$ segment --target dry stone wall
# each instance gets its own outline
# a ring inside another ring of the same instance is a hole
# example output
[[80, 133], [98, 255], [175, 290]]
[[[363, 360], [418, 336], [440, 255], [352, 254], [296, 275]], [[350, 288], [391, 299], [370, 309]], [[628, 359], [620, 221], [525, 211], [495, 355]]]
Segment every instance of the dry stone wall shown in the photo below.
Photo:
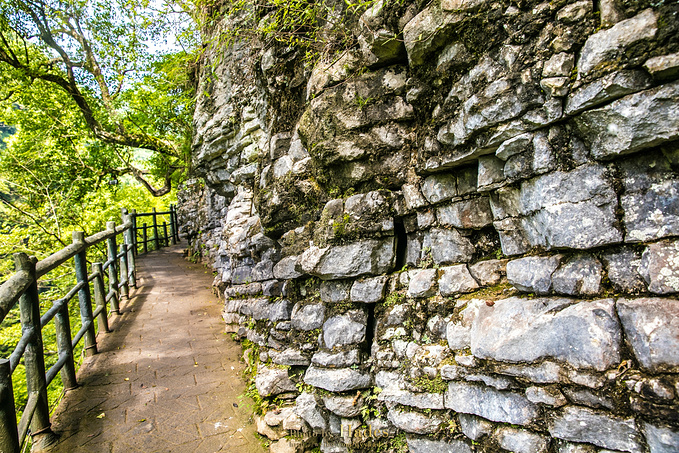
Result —
[[[306, 66], [301, 51], [248, 40], [206, 50], [195, 118], [194, 177], [180, 193], [180, 222], [194, 254], [216, 270], [215, 287], [223, 298], [226, 329], [253, 343], [247, 355], [256, 368], [255, 386], [268, 411], [257, 420], [259, 432], [272, 441], [271, 451], [385, 451], [438, 452], [509, 451], [530, 453], [615, 451], [660, 453], [679, 451], [679, 18], [677, 2], [633, 0], [530, 1], [436, 0], [429, 3], [376, 1], [352, 27], [357, 45]], [[225, 16], [212, 32], [216, 37], [237, 18]]]

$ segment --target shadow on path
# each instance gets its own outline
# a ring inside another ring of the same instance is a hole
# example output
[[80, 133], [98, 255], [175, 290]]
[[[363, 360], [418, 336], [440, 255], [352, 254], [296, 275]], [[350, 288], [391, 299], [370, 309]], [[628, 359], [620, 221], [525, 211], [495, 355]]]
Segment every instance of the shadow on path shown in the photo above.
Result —
[[241, 348], [224, 333], [220, 302], [211, 292], [212, 275], [203, 266], [190, 263], [182, 258], [182, 244], [153, 252], [138, 259], [138, 287], [129, 299], [121, 304], [121, 314], [113, 317], [110, 323], [113, 332], [97, 334], [99, 354], [86, 358], [78, 373], [79, 387], [68, 392], [53, 415], [53, 430], [62, 437], [53, 451], [62, 453], [81, 452], [219, 452], [257, 453], [265, 451], [255, 436], [254, 425], [249, 421], [251, 411], [239, 397], [246, 387], [240, 376], [244, 366], [239, 360]]

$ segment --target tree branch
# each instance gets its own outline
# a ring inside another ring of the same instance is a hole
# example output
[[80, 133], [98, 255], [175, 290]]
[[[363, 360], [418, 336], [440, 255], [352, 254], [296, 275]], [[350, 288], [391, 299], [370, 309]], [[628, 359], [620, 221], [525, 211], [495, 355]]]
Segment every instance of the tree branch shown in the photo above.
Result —
[[68, 245], [58, 237], [59, 236], [47, 230], [33, 215], [22, 209], [17, 206], [7, 199], [0, 193], [0, 201], [1, 201], [8, 206], [19, 212], [30, 219], [34, 223], [46, 234], [53, 237], [60, 243], [64, 246]]

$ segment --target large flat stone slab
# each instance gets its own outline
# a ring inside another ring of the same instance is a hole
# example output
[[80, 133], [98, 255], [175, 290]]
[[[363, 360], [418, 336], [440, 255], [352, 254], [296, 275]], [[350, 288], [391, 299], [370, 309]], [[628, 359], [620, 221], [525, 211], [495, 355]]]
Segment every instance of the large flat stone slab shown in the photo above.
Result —
[[567, 363], [577, 369], [591, 369], [603, 371], [618, 364], [620, 360], [621, 329], [618, 323], [613, 299], [579, 302], [569, 299], [548, 298], [522, 299], [514, 297], [496, 302], [492, 307], [482, 304], [472, 326], [471, 350], [475, 357], [506, 362], [536, 362], [546, 359], [553, 359]]

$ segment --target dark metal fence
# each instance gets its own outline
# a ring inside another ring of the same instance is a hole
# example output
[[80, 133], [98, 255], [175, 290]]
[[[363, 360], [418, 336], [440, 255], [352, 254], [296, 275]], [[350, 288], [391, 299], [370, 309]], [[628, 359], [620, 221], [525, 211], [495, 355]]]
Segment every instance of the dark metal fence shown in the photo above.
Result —
[[[173, 205], [168, 212], [139, 213], [123, 210], [122, 225], [108, 222], [106, 230], [87, 237], [81, 232], [73, 232], [73, 243], [40, 261], [23, 253], [14, 254], [16, 273], [0, 286], [0, 324], [14, 306], [19, 302], [22, 336], [9, 358], [0, 358], [0, 453], [19, 453], [29, 431], [35, 450], [43, 450], [56, 441], [51, 429], [47, 393], [47, 388], [59, 373], [65, 390], [77, 387], [74, 357], [74, 349], [82, 339], [87, 356], [97, 353], [95, 318], [100, 332], [109, 332], [109, 303], [113, 314], [118, 314], [120, 301], [130, 296], [130, 288], [136, 288], [136, 274], [135, 257], [140, 249], [146, 254], [151, 243], [154, 250], [179, 241], [175, 209]], [[76, 284], [61, 298], [55, 301], [45, 313], [40, 312], [38, 279], [71, 259], [74, 261]], [[11, 377], [23, 357], [28, 399], [18, 424]], [[55, 323], [58, 359], [52, 367], [45, 369], [42, 330], [52, 319]], [[93, 263], [89, 275], [87, 271], [87, 249], [105, 241], [107, 246], [107, 261]], [[68, 305], [77, 293], [82, 326], [73, 338], [71, 331]], [[137, 227], [138, 218], [152, 217], [152, 226]], [[169, 234], [167, 220], [160, 226], [157, 218], [162, 216], [169, 216]], [[122, 245], [117, 246], [118, 235], [122, 235]], [[147, 229], [154, 234], [149, 238]]]

